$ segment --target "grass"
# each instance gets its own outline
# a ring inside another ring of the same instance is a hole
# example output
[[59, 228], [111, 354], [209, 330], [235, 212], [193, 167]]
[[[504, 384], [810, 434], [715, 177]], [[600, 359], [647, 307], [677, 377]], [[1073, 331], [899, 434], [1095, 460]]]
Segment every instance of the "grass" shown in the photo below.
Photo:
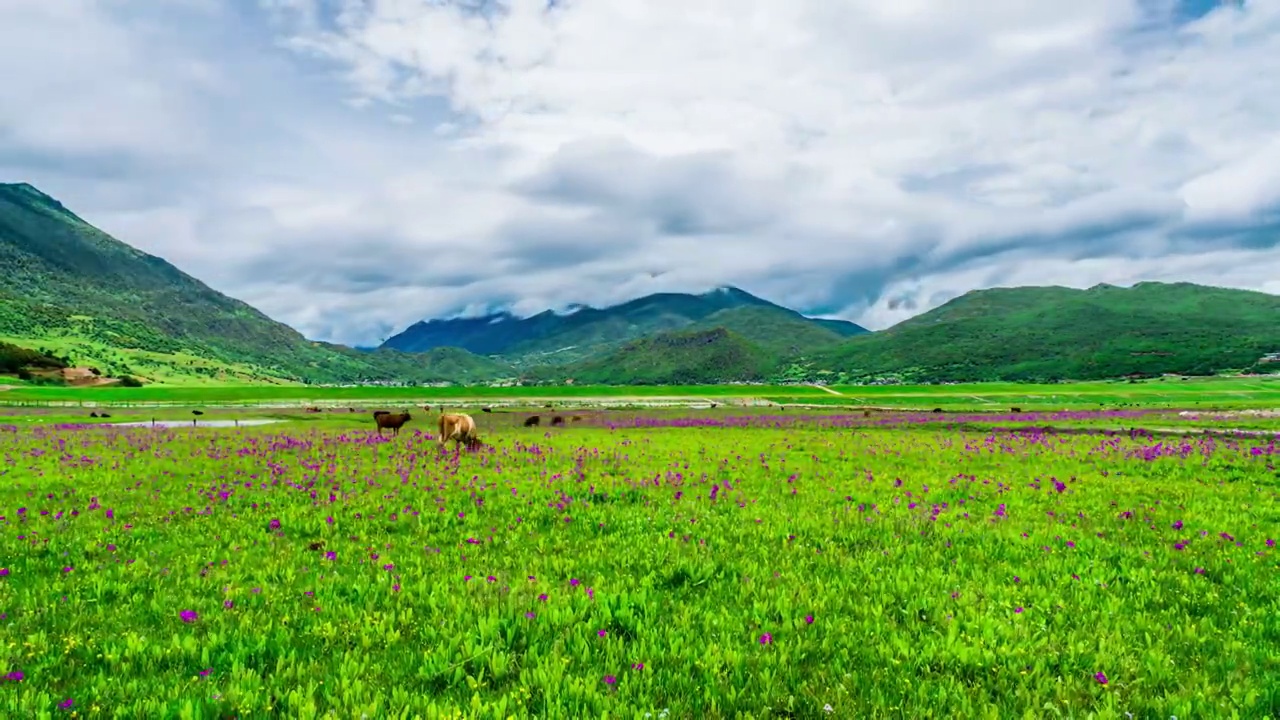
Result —
[[854, 408], [872, 407], [941, 408], [947, 411], [1004, 411], [1016, 406], [1027, 410], [1111, 407], [1170, 407], [1196, 410], [1280, 407], [1280, 379], [1240, 378], [1213, 378], [1182, 380], [1172, 379], [1137, 382], [1098, 382], [1049, 384], [983, 383], [948, 385], [838, 386], [825, 389], [802, 385], [617, 386], [467, 387], [337, 387], [248, 385], [199, 387], [87, 388], [29, 387], [0, 392], [0, 405], [158, 405], [197, 406], [360, 402], [410, 405], [443, 404], [554, 403], [568, 405], [605, 401], [652, 401], [670, 399], [692, 402], [715, 401], [727, 403], [752, 399], [783, 405], [817, 405]]
[[1137, 438], [964, 431], [927, 424], [854, 428], [795, 421], [781, 433], [774, 418], [735, 427], [689, 427], [668, 411], [662, 427], [486, 428], [492, 453], [443, 455], [411, 425], [395, 440], [355, 429], [356, 418], [327, 415], [258, 430], [81, 430], [23, 426], [0, 430], [8, 451], [0, 495], [0, 621], [5, 627], [0, 666], [0, 715], [48, 718], [66, 701], [83, 716], [477, 717], [945, 717], [1278, 717], [1279, 711], [1280, 587], [1273, 541], [1280, 518], [1273, 442], [1203, 438], [1182, 444]]

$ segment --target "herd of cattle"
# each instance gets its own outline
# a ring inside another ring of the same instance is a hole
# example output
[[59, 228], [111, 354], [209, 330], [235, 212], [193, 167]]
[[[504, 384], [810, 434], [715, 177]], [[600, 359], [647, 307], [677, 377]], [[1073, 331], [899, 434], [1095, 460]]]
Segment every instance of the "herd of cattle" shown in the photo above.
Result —
[[[442, 448], [450, 441], [455, 441], [455, 447], [466, 446], [468, 450], [475, 450], [483, 445], [478, 436], [477, 424], [470, 415], [462, 413], [446, 413], [439, 407], [441, 413], [438, 422], [438, 442]], [[398, 435], [399, 429], [412, 419], [411, 412], [393, 413], [383, 409], [372, 413], [379, 435], [385, 429], [390, 429], [393, 435]], [[535, 427], [541, 425], [542, 417], [536, 414], [526, 417], [522, 423], [524, 427]], [[562, 415], [554, 415], [549, 422], [553, 426], [565, 426], [566, 420]], [[578, 422], [582, 420], [581, 415], [572, 415], [567, 422]], [[319, 408], [308, 408], [308, 412], [318, 412]], [[483, 408], [483, 412], [492, 412], [491, 408]], [[430, 413], [430, 408], [422, 408]]]

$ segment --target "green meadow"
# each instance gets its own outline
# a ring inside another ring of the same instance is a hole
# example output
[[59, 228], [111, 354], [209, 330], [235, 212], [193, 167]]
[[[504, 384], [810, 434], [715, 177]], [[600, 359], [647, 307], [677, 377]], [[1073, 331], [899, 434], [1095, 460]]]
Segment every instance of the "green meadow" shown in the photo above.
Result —
[[355, 718], [741, 718], [1280, 717], [1280, 586], [1275, 541], [1280, 535], [1280, 482], [1272, 437], [1151, 438], [1140, 433], [1081, 434], [952, 427], [906, 419], [889, 428], [855, 413], [788, 420], [775, 415], [667, 413], [595, 414], [565, 428], [525, 428], [487, 418], [480, 453], [441, 452], [428, 433], [430, 421], [380, 439], [356, 418], [318, 417], [257, 428], [90, 429], [0, 421], [4, 482], [0, 487], [0, 716]]
[[0, 392], [0, 406], [177, 406], [181, 407], [373, 403], [411, 405], [457, 404], [461, 406], [496, 404], [573, 406], [605, 403], [642, 405], [657, 402], [798, 405], [856, 408], [878, 407], [1000, 412], [1016, 406], [1028, 410], [1056, 410], [1136, 407], [1193, 409], [1280, 408], [1280, 378], [1205, 378], [1183, 379], [1170, 377], [1138, 381], [1081, 382], [1043, 385], [1003, 383], [815, 387], [807, 385], [440, 387], [336, 387], [248, 385], [218, 386], [171, 386], [75, 388], [59, 387], [16, 387]]

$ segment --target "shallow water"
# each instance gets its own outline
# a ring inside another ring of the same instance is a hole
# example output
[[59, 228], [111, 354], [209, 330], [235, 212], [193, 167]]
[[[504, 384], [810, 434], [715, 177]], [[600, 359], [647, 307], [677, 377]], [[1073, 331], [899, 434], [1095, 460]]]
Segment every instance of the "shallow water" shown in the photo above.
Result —
[[[195, 422], [195, 427], [237, 427], [262, 425], [280, 422], [280, 420], [263, 418], [254, 418], [239, 420], [199, 420]], [[109, 425], [117, 427], [155, 427], [159, 428], [188, 427], [192, 426], [192, 421], [184, 421], [160, 420], [154, 421], [149, 420], [145, 421], [109, 423]]]

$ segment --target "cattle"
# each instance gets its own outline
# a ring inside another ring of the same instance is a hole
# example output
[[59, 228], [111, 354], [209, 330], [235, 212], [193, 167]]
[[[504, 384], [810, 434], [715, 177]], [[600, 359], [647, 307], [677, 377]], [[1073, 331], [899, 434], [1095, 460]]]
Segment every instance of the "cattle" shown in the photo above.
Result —
[[565, 421], [563, 417], [557, 415], [552, 418], [551, 423], [552, 426], [563, 426]]
[[940, 408], [935, 408], [930, 412], [937, 414], [937, 413], [941, 413], [944, 411]]
[[99, 414], [99, 417], [104, 418], [109, 418], [112, 416], [108, 413], [104, 412]]
[[1012, 407], [1011, 409], [1011, 413], [1020, 413], [1022, 412], [1021, 408], [1017, 407]]
[[94, 418], [95, 418], [99, 417], [98, 413], [96, 411], [89, 413], [89, 417]]
[[305, 408], [305, 412], [310, 413], [321, 413], [321, 408], [313, 406]]
[[575, 415], [570, 418], [571, 423], [572, 422], [578, 422], [582, 421], [583, 417], [579, 415]]
[[523, 427], [534, 427], [540, 425], [540, 416], [534, 415], [525, 419], [523, 423]]
[[378, 434], [381, 435], [384, 428], [388, 428], [392, 429], [394, 435], [398, 435], [399, 429], [407, 422], [411, 420], [411, 414], [407, 412], [394, 414], [387, 411], [375, 411], [373, 414], [377, 428]]
[[483, 409], [482, 407], [482, 412], [487, 413], [491, 413], [493, 412], [491, 408], [489, 407], [484, 407]]
[[478, 438], [476, 424], [473, 418], [466, 414], [456, 414], [442, 413], [439, 419], [439, 434], [438, 441], [442, 450], [449, 439], [455, 441], [457, 448], [465, 444], [468, 450], [474, 450], [481, 444]]

